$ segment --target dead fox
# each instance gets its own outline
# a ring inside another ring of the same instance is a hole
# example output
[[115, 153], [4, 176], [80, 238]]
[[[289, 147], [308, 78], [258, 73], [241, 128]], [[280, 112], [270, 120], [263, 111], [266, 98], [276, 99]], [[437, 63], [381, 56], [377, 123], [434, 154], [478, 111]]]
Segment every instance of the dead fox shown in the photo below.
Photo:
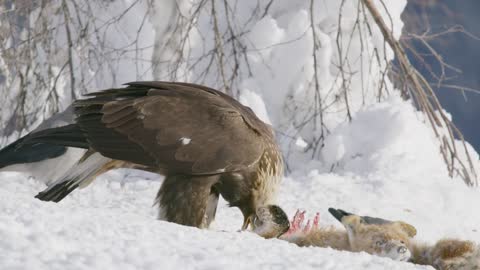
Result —
[[332, 227], [321, 227], [318, 225], [319, 219], [318, 213], [311, 224], [309, 220], [304, 226], [305, 212], [297, 212], [292, 221], [289, 231], [279, 238], [296, 244], [300, 246], [330, 247], [334, 249], [356, 252], [366, 252], [375, 255], [401, 261], [408, 261], [411, 257], [411, 253], [408, 247], [416, 231], [414, 227], [404, 222], [398, 221], [390, 221], [382, 219], [369, 217], [363, 217], [345, 212], [344, 210], [330, 208], [329, 212], [343, 224], [346, 230]]
[[408, 261], [412, 263], [423, 265], [429, 265], [439, 270], [480, 270], [480, 247], [473, 242], [454, 239], [443, 239], [432, 245], [419, 243], [413, 239], [417, 232], [414, 226], [401, 221], [391, 221], [379, 218], [355, 215], [339, 209], [330, 208], [329, 212], [344, 225], [345, 230], [333, 227], [319, 227], [319, 216], [318, 212], [312, 222], [308, 221], [304, 225], [305, 211], [296, 213], [290, 224], [285, 226], [285, 222], [279, 223], [277, 219], [285, 219], [287, 215], [279, 215], [278, 211], [264, 211], [264, 215], [258, 217], [257, 222], [264, 224], [263, 231], [269, 231], [272, 237], [281, 234], [278, 238], [303, 246], [330, 247], [334, 249], [356, 252], [365, 252], [375, 255], [401, 261]]

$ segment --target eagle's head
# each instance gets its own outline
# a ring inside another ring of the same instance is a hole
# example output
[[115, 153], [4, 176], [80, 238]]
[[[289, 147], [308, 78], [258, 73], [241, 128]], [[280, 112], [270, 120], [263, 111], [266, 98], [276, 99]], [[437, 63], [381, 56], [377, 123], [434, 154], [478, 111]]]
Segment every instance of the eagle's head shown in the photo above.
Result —
[[288, 224], [288, 218], [282, 209], [278, 206], [274, 204], [283, 174], [283, 160], [281, 154], [276, 145], [270, 143], [259, 160], [255, 169], [249, 175], [250, 182], [247, 199], [237, 205], [240, 209], [244, 217], [244, 221], [242, 229], [247, 229], [250, 225], [255, 229], [263, 231], [265, 227], [263, 226], [265, 222], [279, 225], [283, 229], [283, 224], [279, 220], [285, 218]]
[[289, 230], [290, 224], [288, 217], [284, 211], [280, 207], [276, 205], [266, 205], [268, 206], [259, 207], [256, 211], [255, 217], [252, 222], [252, 228], [254, 232], [261, 236], [265, 238], [276, 238], [283, 234]]

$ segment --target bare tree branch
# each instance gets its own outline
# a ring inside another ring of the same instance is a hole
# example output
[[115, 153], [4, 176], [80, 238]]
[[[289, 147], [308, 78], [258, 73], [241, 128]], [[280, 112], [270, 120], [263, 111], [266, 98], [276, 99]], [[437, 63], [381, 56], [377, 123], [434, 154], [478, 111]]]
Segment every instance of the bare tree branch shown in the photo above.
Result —
[[[443, 109], [434, 92], [427, 81], [410, 63], [400, 43], [393, 36], [392, 32], [388, 29], [379, 12], [371, 0], [362, 0], [365, 5], [369, 10], [385, 39], [393, 50], [399, 62], [401, 68], [402, 76], [404, 76], [410, 91], [420, 109], [425, 113], [436, 136], [439, 140], [441, 145], [440, 149], [451, 177], [455, 172], [462, 178], [467, 185], [478, 185], [478, 179], [477, 174], [462, 134], [445, 114]], [[455, 142], [456, 135], [462, 143], [468, 164], [464, 164], [464, 161], [460, 157]], [[447, 135], [442, 134], [439, 128], [446, 128]], [[459, 163], [459, 167], [454, 164]]]

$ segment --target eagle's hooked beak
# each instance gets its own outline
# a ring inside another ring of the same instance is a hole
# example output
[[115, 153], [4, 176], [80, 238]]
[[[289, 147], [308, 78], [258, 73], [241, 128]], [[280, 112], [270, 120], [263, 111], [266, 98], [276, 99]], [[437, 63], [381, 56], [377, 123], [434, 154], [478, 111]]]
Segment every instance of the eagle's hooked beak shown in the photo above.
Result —
[[244, 230], [248, 229], [249, 225], [252, 225], [253, 227], [253, 222], [255, 218], [255, 214], [250, 214], [252, 215], [246, 216], [244, 218], [244, 222], [242, 226], [242, 230]]

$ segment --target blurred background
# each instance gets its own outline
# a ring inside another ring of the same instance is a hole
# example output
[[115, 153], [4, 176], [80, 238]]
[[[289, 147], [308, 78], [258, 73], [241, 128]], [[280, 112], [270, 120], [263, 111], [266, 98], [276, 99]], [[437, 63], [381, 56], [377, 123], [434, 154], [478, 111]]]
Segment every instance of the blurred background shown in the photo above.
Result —
[[[480, 115], [480, 49], [480, 31], [478, 27], [479, 21], [480, 2], [473, 0], [409, 0], [402, 16], [404, 24], [402, 39], [416, 50], [422, 57], [417, 57], [409, 51], [409, 58], [415, 66], [432, 84], [437, 95], [445, 109], [451, 113], [453, 120], [462, 132], [467, 140], [474, 146], [476, 150], [480, 152], [480, 123], [478, 119]], [[445, 75], [436, 88], [442, 69], [441, 65], [432, 52], [423, 42], [410, 36], [412, 33], [416, 35], [432, 35], [440, 33], [445, 33], [428, 40], [429, 46], [442, 56], [444, 63], [450, 65], [445, 70]]]

